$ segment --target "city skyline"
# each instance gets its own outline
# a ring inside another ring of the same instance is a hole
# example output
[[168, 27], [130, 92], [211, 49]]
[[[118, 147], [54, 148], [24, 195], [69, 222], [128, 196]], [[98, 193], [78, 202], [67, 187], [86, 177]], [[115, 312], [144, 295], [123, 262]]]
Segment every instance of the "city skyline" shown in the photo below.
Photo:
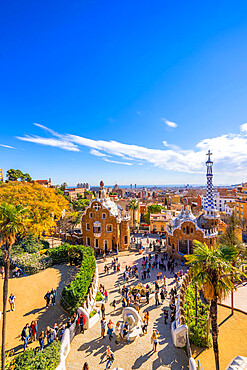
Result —
[[0, 30], [6, 34], [2, 41], [1, 62], [3, 72], [0, 99], [1, 117], [0, 166], [5, 172], [12, 167], [29, 173], [34, 179], [51, 178], [56, 185], [65, 181], [71, 186], [84, 181], [96, 186], [102, 178], [107, 185], [124, 185], [132, 183], [147, 185], [205, 184], [205, 162], [208, 149], [213, 153], [215, 185], [230, 185], [247, 180], [247, 110], [245, 102], [247, 97], [247, 78], [245, 70], [247, 23], [247, 5], [242, 1], [235, 5], [228, 1], [221, 5], [209, 0], [206, 7], [193, 2], [170, 4], [158, 0], [151, 4], [147, 1], [119, 4], [111, 1], [106, 4], [99, 2], [65, 2], [63, 6], [56, 0], [45, 9], [41, 1], [19, 3], [15, 1], [10, 4], [3, 4]]

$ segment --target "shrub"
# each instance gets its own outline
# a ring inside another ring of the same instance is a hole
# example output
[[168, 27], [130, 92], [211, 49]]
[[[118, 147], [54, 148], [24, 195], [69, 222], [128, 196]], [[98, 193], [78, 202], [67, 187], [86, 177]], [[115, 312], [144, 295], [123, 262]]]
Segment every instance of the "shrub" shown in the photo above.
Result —
[[[19, 238], [13, 246], [12, 249], [12, 254], [18, 254], [22, 252], [20, 251], [31, 253], [35, 253], [44, 248], [43, 242], [37, 237], [35, 236], [27, 236], [21, 239]], [[47, 241], [48, 245], [50, 244]]]
[[57, 264], [66, 262], [70, 261], [79, 262], [82, 260], [83, 254], [83, 246], [79, 245], [72, 245], [65, 243], [57, 247], [53, 248], [52, 248], [47, 251], [53, 262], [53, 264]]
[[186, 322], [188, 322], [187, 312], [187, 308], [186, 303], [188, 304], [190, 320], [189, 325], [190, 332], [189, 335], [190, 342], [200, 347], [205, 347], [207, 348], [211, 346], [211, 339], [209, 336], [209, 340], [207, 343], [207, 321], [209, 310], [209, 306], [204, 304], [201, 300], [199, 292], [197, 290], [197, 315], [198, 319], [196, 324], [195, 315], [196, 317], [195, 304], [195, 287], [192, 283], [188, 288], [186, 294], [186, 302], [184, 306], [185, 316]]
[[50, 248], [50, 243], [46, 240], [42, 239], [41, 241], [43, 250], [44, 249], [46, 249]]
[[32, 349], [27, 350], [23, 352], [18, 355], [7, 365], [7, 369], [12, 370], [44, 370], [48, 369], [51, 370], [55, 370], [60, 360], [60, 349], [61, 345], [59, 341], [54, 342], [42, 351], [40, 351], [36, 355]]
[[69, 244], [65, 244], [67, 243], [63, 244], [54, 248], [51, 248], [48, 252], [48, 253], [51, 258], [53, 262], [53, 264], [57, 264], [61, 263], [68, 262], [68, 252]]
[[90, 313], [89, 318], [92, 318], [97, 312], [94, 310]]
[[16, 265], [22, 269], [25, 274], [34, 274], [51, 266], [52, 262], [51, 258], [40, 254], [39, 252], [35, 253], [28, 253], [24, 252], [24, 253], [16, 255], [12, 257], [13, 262], [17, 264]]
[[101, 293], [98, 291], [96, 297], [96, 301], [99, 301], [97, 302], [102, 301], [103, 297]]
[[[62, 294], [63, 300], [61, 300], [61, 303], [64, 307], [70, 313], [74, 312], [81, 306], [85, 299], [89, 288], [91, 283], [94, 276], [96, 265], [94, 254], [94, 250], [90, 247], [82, 246], [76, 246], [82, 255], [82, 259], [81, 264], [80, 271], [72, 282], [63, 289]], [[65, 300], [66, 304], [63, 304]]]

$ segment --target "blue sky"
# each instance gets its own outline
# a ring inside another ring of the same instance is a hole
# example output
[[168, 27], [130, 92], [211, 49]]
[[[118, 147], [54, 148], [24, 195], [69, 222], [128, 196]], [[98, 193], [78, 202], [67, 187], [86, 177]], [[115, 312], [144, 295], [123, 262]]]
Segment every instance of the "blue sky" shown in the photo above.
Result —
[[65, 181], [70, 185], [86, 181], [96, 185], [102, 179], [108, 184], [135, 184], [189, 184], [205, 183], [205, 163], [207, 149], [212, 149], [216, 184], [232, 183], [247, 180], [247, 75], [246, 70], [247, 48], [247, 3], [243, 1], [145, 1], [51, 1], [4, 1], [1, 5], [0, 19], [1, 45], [0, 52], [1, 74], [0, 105], [1, 134], [0, 141], [0, 165], [3, 169], [18, 168], [31, 174], [34, 179], [52, 178], [54, 184]]

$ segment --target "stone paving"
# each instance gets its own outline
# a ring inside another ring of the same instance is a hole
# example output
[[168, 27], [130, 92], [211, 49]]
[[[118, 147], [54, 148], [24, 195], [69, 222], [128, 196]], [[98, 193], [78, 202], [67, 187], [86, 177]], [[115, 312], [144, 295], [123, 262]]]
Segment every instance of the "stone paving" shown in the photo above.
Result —
[[[85, 331], [85, 334], [78, 334], [71, 343], [71, 349], [66, 362], [66, 366], [67, 370], [77, 370], [82, 369], [84, 362], [88, 362], [90, 370], [100, 370], [106, 368], [106, 359], [105, 355], [108, 344], [114, 353], [115, 360], [112, 368], [118, 367], [125, 370], [134, 369], [146, 370], [165, 369], [179, 370], [188, 369], [188, 359], [184, 350], [175, 348], [172, 342], [170, 327], [170, 322], [165, 326], [163, 316], [163, 309], [169, 307], [168, 298], [163, 305], [156, 307], [154, 300], [151, 300], [149, 305], [143, 304], [140, 310], [141, 317], [143, 317], [143, 311], [148, 310], [150, 314], [150, 320], [147, 334], [139, 338], [130, 344], [123, 344], [115, 345], [115, 338], [110, 342], [107, 335], [103, 340], [100, 336], [100, 321], [89, 330]], [[131, 266], [137, 263], [140, 273], [140, 269], [142, 256], [136, 253], [129, 254], [123, 252], [119, 254], [119, 261], [121, 265], [121, 269], [120, 273], [111, 272], [108, 276], [103, 272], [104, 264], [102, 260], [98, 262], [100, 281], [109, 292], [109, 301], [106, 306], [106, 321], [112, 320], [115, 326], [117, 321], [122, 321], [122, 315], [121, 296], [119, 293], [119, 284], [123, 287], [123, 272], [126, 265]], [[158, 329], [160, 335], [157, 353], [152, 352], [151, 337], [153, 328]], [[170, 273], [166, 272], [168, 292], [174, 284], [174, 279]], [[149, 281], [154, 282], [156, 274], [158, 270], [154, 270], [151, 275], [151, 279], [146, 279], [145, 284]], [[114, 313], [111, 303], [115, 298], [117, 301], [116, 311]], [[128, 285], [137, 284], [139, 280], [131, 279]], [[110, 263], [112, 259], [108, 258], [106, 263]], [[182, 269], [179, 265], [175, 270]]]
[[[246, 281], [242, 283], [237, 285], [237, 291], [234, 292], [233, 303], [235, 308], [239, 309], [247, 313], [247, 283]], [[225, 298], [226, 299], [222, 301], [222, 303], [230, 307], [231, 307], [231, 295], [229, 295], [229, 296]]]

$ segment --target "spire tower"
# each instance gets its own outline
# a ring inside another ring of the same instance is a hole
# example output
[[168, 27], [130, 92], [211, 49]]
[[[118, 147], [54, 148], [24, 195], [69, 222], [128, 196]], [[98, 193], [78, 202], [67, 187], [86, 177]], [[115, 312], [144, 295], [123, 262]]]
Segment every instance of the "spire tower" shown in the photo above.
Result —
[[212, 154], [209, 149], [207, 154], [208, 158], [206, 162], [207, 172], [206, 176], [207, 180], [207, 188], [206, 199], [206, 203], [204, 207], [205, 215], [211, 217], [218, 217], [218, 213], [214, 205], [213, 186], [213, 171], [212, 173], [213, 162], [211, 159]]

